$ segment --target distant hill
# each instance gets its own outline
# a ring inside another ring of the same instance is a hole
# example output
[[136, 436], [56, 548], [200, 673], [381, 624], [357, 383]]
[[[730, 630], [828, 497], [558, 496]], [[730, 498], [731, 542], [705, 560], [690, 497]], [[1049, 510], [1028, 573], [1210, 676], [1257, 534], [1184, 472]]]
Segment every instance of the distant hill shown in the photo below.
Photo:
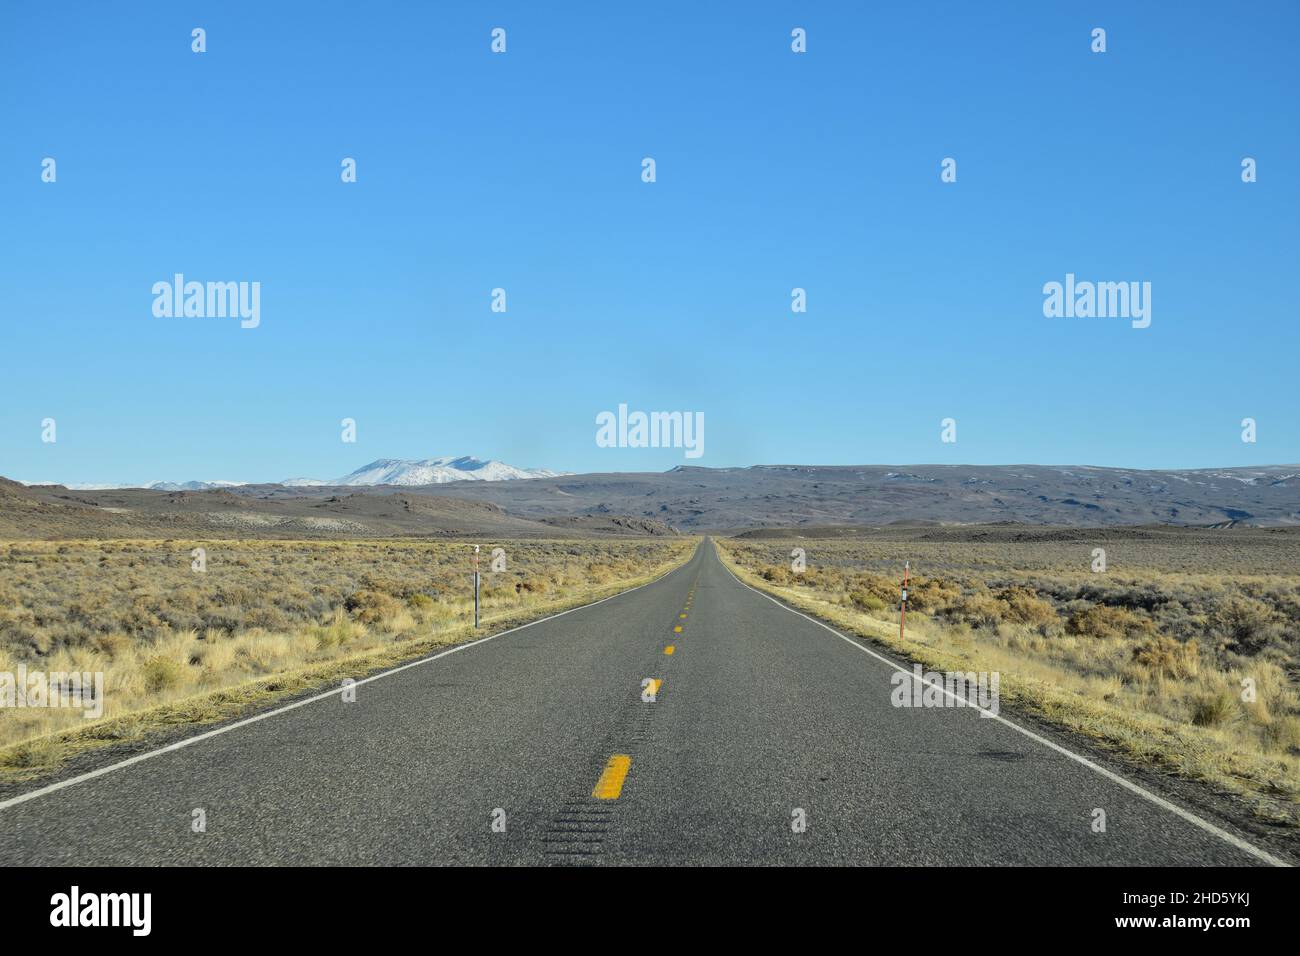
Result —
[[[388, 485], [397, 486], [420, 486], [465, 481], [503, 481], [562, 476], [567, 473], [544, 469], [519, 468], [496, 460], [482, 460], [469, 456], [421, 459], [377, 459], [337, 479], [327, 480], [304, 477], [286, 479], [277, 483], [283, 487], [342, 487]], [[92, 491], [132, 488], [166, 491], [198, 491], [245, 487], [253, 483], [218, 480], [160, 481], [138, 484], [122, 483], [72, 483], [65, 486], [72, 490]]]
[[0, 478], [0, 539], [113, 538], [224, 538], [396, 537], [401, 536], [535, 538], [586, 537], [612, 535], [671, 535], [677, 532], [662, 521], [604, 514], [561, 519], [556, 525], [509, 514], [495, 504], [441, 496], [349, 489], [312, 496], [295, 495], [279, 486], [258, 486], [260, 494], [245, 486], [234, 489], [171, 492], [147, 489], [72, 490], [58, 485], [26, 486]]
[[[239, 536], [462, 534], [474, 532], [506, 535], [627, 534], [805, 528], [809, 534], [835, 535], [837, 528], [881, 528], [900, 524], [939, 527], [1006, 524], [1081, 527], [1160, 524], [1210, 527], [1300, 525], [1300, 466], [1154, 471], [1078, 466], [790, 466], [778, 465], [722, 469], [679, 467], [663, 473], [608, 473], [497, 480], [473, 479], [423, 485], [240, 485], [211, 490], [69, 489], [62, 486], [25, 486], [0, 479], [0, 536], [211, 534], [218, 527]], [[420, 470], [398, 470], [383, 460], [352, 473], [360, 478], [421, 476]]]
[[[948, 525], [1008, 522], [1064, 526], [1134, 525], [1138, 524], [1278, 526], [1300, 524], [1300, 465], [1188, 470], [1142, 470], [1079, 466], [1007, 465], [810, 466], [773, 465], [722, 469], [682, 466], [665, 473], [621, 473], [574, 475], [510, 483], [479, 483], [457, 486], [454, 493], [467, 499], [491, 502], [514, 514], [531, 517], [605, 513], [654, 518], [684, 530], [836, 525], [882, 526], [897, 522], [925, 522]], [[442, 494], [441, 488], [422, 488], [419, 493]]]

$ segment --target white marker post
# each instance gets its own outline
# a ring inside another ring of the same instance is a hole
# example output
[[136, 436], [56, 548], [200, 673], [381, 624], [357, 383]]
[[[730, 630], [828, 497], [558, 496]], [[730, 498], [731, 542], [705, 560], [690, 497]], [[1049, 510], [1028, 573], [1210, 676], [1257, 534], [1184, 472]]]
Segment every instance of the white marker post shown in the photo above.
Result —
[[473, 572], [474, 602], [474, 627], [478, 630], [480, 623], [480, 587], [479, 556], [480, 546], [474, 545]]
[[905, 629], [905, 619], [908, 597], [908, 583], [910, 567], [910, 562], [905, 562], [905, 568], [901, 591], [900, 618], [900, 640], [904, 639]]

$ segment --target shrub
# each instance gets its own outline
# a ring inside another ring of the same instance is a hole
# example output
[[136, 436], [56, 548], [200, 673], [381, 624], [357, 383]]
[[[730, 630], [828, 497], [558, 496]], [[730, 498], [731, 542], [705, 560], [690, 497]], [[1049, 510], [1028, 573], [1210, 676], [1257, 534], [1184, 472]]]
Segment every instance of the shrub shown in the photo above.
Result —
[[1300, 755], [1300, 717], [1288, 716], [1271, 721], [1262, 728], [1261, 736], [1265, 744], [1271, 749], [1293, 754]]
[[888, 606], [886, 602], [876, 595], [864, 590], [853, 590], [849, 596], [852, 604], [860, 609], [868, 611], [878, 611], [883, 609]]
[[1057, 623], [1057, 614], [1053, 604], [1039, 597], [1033, 589], [1017, 586], [1011, 586], [999, 590], [996, 596], [1005, 606], [1004, 618], [1012, 622], [1034, 626]]
[[225, 607], [249, 607], [254, 606], [258, 603], [255, 593], [247, 587], [237, 586], [224, 586], [212, 597], [215, 604]]
[[1139, 638], [1154, 634], [1155, 628], [1152, 621], [1124, 608], [1104, 605], [1098, 605], [1073, 611], [1067, 622], [1066, 631], [1071, 634], [1102, 639], [1114, 639]]
[[1176, 679], [1183, 679], [1195, 676], [1199, 671], [1199, 646], [1194, 643], [1183, 643], [1165, 636], [1158, 636], [1147, 640], [1133, 650], [1133, 659], [1150, 670], [1154, 674]]
[[359, 621], [366, 624], [374, 624], [394, 616], [401, 608], [397, 601], [387, 593], [366, 589], [354, 592], [345, 599], [344, 606]]
[[[959, 600], [962, 594], [960, 586], [952, 583], [930, 578], [928, 579], [916, 578], [909, 583], [909, 610], [933, 612], [944, 608]], [[892, 589], [894, 593], [898, 593], [898, 586], [896, 583]]]
[[1198, 726], [1217, 726], [1230, 720], [1237, 714], [1236, 703], [1232, 694], [1225, 691], [1215, 693], [1203, 696], [1196, 701], [1193, 709], [1192, 722]]
[[271, 606], [264, 606], [251, 608], [244, 614], [244, 628], [261, 628], [267, 630], [286, 630], [290, 628], [292, 623], [289, 617], [277, 607]]
[[1225, 638], [1230, 649], [1249, 656], [1258, 653], [1268, 641], [1272, 612], [1267, 605], [1255, 599], [1243, 597], [1235, 597], [1216, 608], [1211, 618], [1212, 624]]
[[976, 627], [995, 628], [1002, 619], [1007, 608], [1006, 604], [983, 592], [976, 592], [961, 597], [957, 602], [944, 611], [946, 616], [967, 622]]
[[132, 645], [131, 640], [125, 635], [118, 632], [113, 632], [95, 636], [89, 642], [92, 649], [115, 658], [127, 651]]
[[848, 590], [853, 591], [861, 591], [872, 596], [881, 601], [883, 606], [896, 606], [900, 599], [900, 583], [875, 574], [848, 575]]
[[310, 628], [307, 633], [317, 649], [327, 649], [340, 647], [364, 635], [367, 631], [365, 624], [355, 621], [341, 608], [336, 608], [328, 623]]
[[151, 693], [156, 693], [172, 687], [179, 683], [183, 675], [183, 666], [173, 658], [159, 655], [151, 657], [145, 661], [142, 667], [142, 674], [146, 690]]
[[263, 635], [250, 636], [237, 650], [237, 656], [247, 661], [249, 665], [259, 672], [268, 672], [275, 669], [281, 660], [290, 653], [291, 647], [289, 640], [282, 635]]
[[152, 602], [143, 596], [137, 596], [132, 599], [131, 606], [122, 612], [119, 619], [122, 629], [137, 635], [143, 634], [147, 631], [162, 627], [164, 622], [157, 615], [154, 608], [150, 606]]

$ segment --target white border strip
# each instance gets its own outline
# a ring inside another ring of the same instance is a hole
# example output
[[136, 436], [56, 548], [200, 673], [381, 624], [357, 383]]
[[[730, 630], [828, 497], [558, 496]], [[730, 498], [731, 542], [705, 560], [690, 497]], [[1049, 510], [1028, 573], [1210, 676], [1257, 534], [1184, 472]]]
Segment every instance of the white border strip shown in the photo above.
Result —
[[[342, 688], [337, 688], [197, 735], [151, 751], [30, 791], [0, 802], [0, 811], [159, 756], [182, 749], [205, 740], [321, 700], [336, 697], [342, 692]], [[593, 602], [568, 609], [480, 639], [456, 645], [444, 651], [406, 663], [356, 681], [353, 686], [360, 686], [439, 659], [449, 655], [563, 616], [598, 605], [649, 586], [688, 566], [699, 552], [698, 548], [684, 564], [672, 568], [653, 580]]]
[[[1289, 868], [1292, 864], [1270, 854], [1239, 837], [1168, 801], [1121, 776], [997, 714], [982, 709], [980, 717], [991, 717], [1032, 740], [1086, 767], [1148, 801], [1228, 843], [1238, 849], [1272, 866]], [[915, 673], [858, 642], [825, 623], [791, 607], [776, 598], [744, 583], [719, 556], [719, 562], [740, 585], [790, 612], [828, 631], [859, 650], [917, 681]], [[957, 697], [945, 688], [945, 693]]]

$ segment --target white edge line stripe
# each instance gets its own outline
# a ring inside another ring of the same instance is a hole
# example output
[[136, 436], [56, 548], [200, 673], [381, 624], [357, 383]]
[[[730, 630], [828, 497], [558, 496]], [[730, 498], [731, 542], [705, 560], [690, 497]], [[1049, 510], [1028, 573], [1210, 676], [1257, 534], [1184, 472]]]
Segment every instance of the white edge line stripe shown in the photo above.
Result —
[[[130, 766], [163, 754], [176, 751], [208, 739], [324, 699], [336, 697], [343, 691], [340, 687], [194, 736], [142, 754], [30, 791], [0, 802], [0, 811]], [[582, 605], [472, 641], [456, 645], [444, 651], [406, 663], [356, 681], [352, 686], [360, 686], [420, 665], [432, 662], [449, 655], [560, 617], [595, 606], [652, 585], [687, 566], [694, 558], [694, 554], [686, 562], [671, 569], [653, 580], [588, 604]]]
[[[981, 716], [993, 718], [1033, 740], [1075, 761], [1159, 807], [1168, 811], [1250, 855], [1273, 866], [1288, 868], [1291, 864], [1260, 849], [1241, 838], [1170, 802], [1092, 761], [997, 714], [981, 710]], [[774, 597], [756, 589], [742, 581], [725, 563], [720, 561], [722, 565], [740, 585], [788, 611], [825, 629], [857, 649], [884, 663], [895, 670], [917, 680], [914, 673], [819, 620], [790, 607]], [[944, 692], [955, 699], [961, 698], [944, 688]]]

